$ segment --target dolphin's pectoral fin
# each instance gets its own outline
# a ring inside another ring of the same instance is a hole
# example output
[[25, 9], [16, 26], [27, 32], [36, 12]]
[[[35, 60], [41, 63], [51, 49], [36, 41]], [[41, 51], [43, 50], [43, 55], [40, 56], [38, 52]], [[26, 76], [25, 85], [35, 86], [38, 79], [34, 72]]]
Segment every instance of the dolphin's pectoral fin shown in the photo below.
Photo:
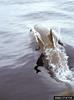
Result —
[[36, 72], [37, 73], [41, 72], [42, 71], [38, 69], [38, 66], [35, 66], [34, 69]]

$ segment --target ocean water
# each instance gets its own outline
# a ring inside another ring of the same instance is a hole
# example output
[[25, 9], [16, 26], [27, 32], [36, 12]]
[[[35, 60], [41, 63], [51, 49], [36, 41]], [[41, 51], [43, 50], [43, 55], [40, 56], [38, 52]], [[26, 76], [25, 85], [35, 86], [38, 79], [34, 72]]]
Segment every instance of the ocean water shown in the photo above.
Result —
[[[29, 70], [34, 66], [29, 67], [31, 62], [31, 65], [35, 64], [34, 59], [37, 59], [36, 55], [33, 50], [34, 50], [33, 45], [34, 47], [32, 40], [30, 32], [29, 32], [31, 27], [32, 27], [36, 24], [40, 25], [44, 25], [57, 31], [57, 33], [60, 33], [62, 41], [74, 47], [74, 0], [30, 0], [0, 0], [0, 81], [1, 79], [0, 84], [0, 99], [3, 100], [20, 100], [21, 96], [22, 98], [22, 100], [25, 100], [24, 98], [28, 98], [26, 100], [31, 100], [30, 97], [34, 100], [37, 98], [37, 100], [42, 100], [40, 99], [45, 100], [46, 97], [49, 97], [49, 92], [45, 92], [48, 91], [46, 86], [42, 85], [43, 83], [39, 85], [38, 81], [39, 82], [41, 82], [38, 78], [38, 76], [35, 77]], [[50, 96], [52, 93], [56, 93], [57, 88], [55, 84], [53, 87], [51, 82], [48, 82], [52, 85], [49, 86], [52, 87], [51, 91], [54, 90], [56, 91], [50, 93]], [[24, 65], [24, 72], [19, 69], [20, 67], [21, 69]], [[1, 71], [1, 69], [9, 69], [6, 71]], [[24, 90], [26, 94], [24, 96]], [[42, 91], [43, 95], [40, 94]], [[33, 77], [35, 79], [32, 81]], [[33, 98], [34, 96], [35, 95], [36, 98]], [[48, 76], [44, 76], [45, 78]], [[4, 98], [5, 96], [5, 99], [1, 99]], [[33, 69], [30, 70], [33, 71]], [[30, 72], [31, 74], [31, 75], [29, 74]], [[56, 87], [56, 89], [53, 88]], [[39, 90], [35, 91], [37, 89]], [[12, 98], [12, 99], [9, 98], [13, 97]], [[31, 90], [33, 90], [34, 88], [34, 91]], [[8, 95], [7, 93], [8, 90]], [[25, 87], [26, 85], [26, 89]]]
[[[32, 25], [33, 28], [33, 25], [37, 24], [41, 25], [40, 24], [46, 25], [48, 27], [56, 28], [58, 34], [59, 30], [63, 41], [71, 45], [72, 46], [74, 46], [74, 38], [73, 40], [74, 34], [73, 35], [74, 29], [74, 1], [72, 0], [61, 0], [63, 1], [55, 0], [21, 0], [0, 0], [0, 67], [9, 66], [14, 66], [16, 63], [16, 67], [18, 63], [20, 58], [28, 54], [33, 52], [33, 51], [30, 44], [31, 44], [31, 40], [29, 30]], [[20, 64], [20, 65], [26, 63], [21, 61]]]

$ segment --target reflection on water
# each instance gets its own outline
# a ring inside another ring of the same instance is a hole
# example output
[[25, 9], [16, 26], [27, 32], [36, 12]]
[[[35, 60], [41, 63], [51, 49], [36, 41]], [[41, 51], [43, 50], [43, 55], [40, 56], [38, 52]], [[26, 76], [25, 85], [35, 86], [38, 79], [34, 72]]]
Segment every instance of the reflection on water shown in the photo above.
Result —
[[57, 29], [57, 31], [59, 27], [62, 36], [62, 40], [68, 43], [73, 46], [74, 46], [74, 39], [73, 41], [74, 33], [73, 35], [74, 29], [73, 30], [74, 26], [74, 1], [72, 0], [61, 0], [63, 1], [55, 0], [20, 0], [0, 0], [0, 68], [4, 68], [2, 67], [9, 68], [13, 68], [20, 67], [20, 68], [23, 66], [27, 68], [28, 66], [27, 64], [32, 60], [34, 60], [34, 55], [35, 57], [33, 50], [33, 45], [31, 40], [31, 36], [29, 33], [29, 26], [33, 26], [35, 24], [44, 24], [49, 27], [49, 26]]
[[[68, 40], [71, 45], [73, 45], [74, 43], [74, 42], [72, 38], [74, 35], [72, 34], [74, 30], [73, 29], [74, 24], [73, 19], [74, 19], [73, 15], [74, 7], [73, 8], [74, 1], [70, 0], [63, 1], [53, 0], [47, 1], [49, 0], [41, 0], [43, 1], [37, 0], [33, 0], [31, 1], [27, 0], [20, 1], [22, 0], [12, 0], [14, 1], [8, 0], [3, 0], [1, 1], [0, 2], [0, 35], [0, 65], [1, 67], [7, 65], [13, 64], [17, 62], [17, 59], [23, 56], [23, 55], [25, 56], [29, 52], [33, 53], [31, 47], [29, 47], [31, 41], [28, 27], [30, 26], [28, 25], [33, 26], [35, 24], [46, 24], [47, 26], [59, 28], [61, 29], [61, 34], [64, 41], [66, 41], [68, 44]], [[68, 35], [71, 34], [70, 36]], [[66, 37], [68, 38], [65, 38]]]

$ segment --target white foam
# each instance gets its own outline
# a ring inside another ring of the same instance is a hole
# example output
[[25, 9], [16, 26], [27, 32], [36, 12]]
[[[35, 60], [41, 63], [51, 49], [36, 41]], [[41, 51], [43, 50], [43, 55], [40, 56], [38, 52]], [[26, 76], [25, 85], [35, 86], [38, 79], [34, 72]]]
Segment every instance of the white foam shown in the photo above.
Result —
[[[50, 48], [52, 49], [48, 48], [44, 49], [44, 51], [47, 57], [46, 59], [49, 61], [49, 68], [51, 65], [52, 69], [52, 70], [55, 76], [55, 78], [59, 80], [60, 81], [65, 82], [63, 83], [67, 83], [72, 87], [74, 87], [74, 80], [73, 75], [73, 71], [70, 70], [68, 64], [68, 57], [65, 51], [65, 48], [61, 46], [58, 44], [57, 45], [59, 46], [55, 47], [55, 49]], [[40, 27], [40, 31], [43, 32], [45, 31], [43, 30], [44, 28], [40, 26], [39, 25], [38, 30]], [[60, 30], [59, 33], [58, 38], [60, 38]]]
[[[74, 87], [74, 80], [73, 73], [69, 68], [68, 63], [67, 65], [68, 61], [68, 57], [65, 52], [65, 51], [64, 47], [62, 52], [59, 48], [58, 52], [57, 49], [53, 50], [51, 49], [50, 51], [49, 49], [45, 50], [47, 57], [48, 60], [49, 58], [49, 67], [51, 65], [53, 69], [54, 74], [57, 80], [58, 79], [60, 81], [65, 82], [66, 84], [66, 82], [70, 85], [72, 86], [70, 87]], [[57, 55], [55, 56], [59, 57], [59, 59], [58, 63], [54, 64], [55, 63], [52, 63], [51, 59], [52, 61], [52, 55], [56, 52]], [[58, 53], [62, 54], [60, 55], [62, 56], [58, 56]]]

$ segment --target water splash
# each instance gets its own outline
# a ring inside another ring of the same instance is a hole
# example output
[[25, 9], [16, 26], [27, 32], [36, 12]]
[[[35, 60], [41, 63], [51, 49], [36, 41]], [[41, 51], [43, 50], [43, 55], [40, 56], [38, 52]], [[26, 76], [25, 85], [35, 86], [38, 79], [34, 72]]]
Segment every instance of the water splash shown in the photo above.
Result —
[[68, 62], [68, 57], [66, 53], [65, 48], [61, 46], [58, 47], [60, 48], [52, 49], [47, 48], [45, 51], [45, 53], [47, 57], [46, 59], [49, 61], [49, 70], [51, 66], [52, 68], [52, 70], [54, 74], [55, 79], [57, 80], [57, 79], [62, 82], [64, 82], [67, 88], [69, 89], [70, 87], [70, 91], [74, 91], [73, 86], [74, 88], [74, 79], [73, 72], [69, 69]]

